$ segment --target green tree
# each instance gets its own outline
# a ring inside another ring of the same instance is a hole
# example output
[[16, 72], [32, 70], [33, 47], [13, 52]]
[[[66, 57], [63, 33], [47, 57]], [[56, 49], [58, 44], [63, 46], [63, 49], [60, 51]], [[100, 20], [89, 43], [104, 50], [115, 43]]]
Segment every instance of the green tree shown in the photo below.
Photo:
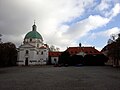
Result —
[[108, 50], [107, 54], [113, 61], [113, 65], [118, 66], [119, 65], [120, 55], [120, 34], [118, 34], [118, 38], [116, 39], [115, 40], [115, 36], [113, 42], [112, 43], [107, 45], [107, 50]]
[[13, 43], [9, 42], [7, 43], [0, 43], [0, 66], [3, 66], [1, 67], [6, 66], [11, 66], [16, 65], [17, 57], [17, 52], [16, 47]]
[[63, 65], [69, 64], [70, 56], [69, 52], [65, 51], [64, 51], [59, 58], [60, 58], [59, 62], [57, 63], [61, 64], [65, 64]]

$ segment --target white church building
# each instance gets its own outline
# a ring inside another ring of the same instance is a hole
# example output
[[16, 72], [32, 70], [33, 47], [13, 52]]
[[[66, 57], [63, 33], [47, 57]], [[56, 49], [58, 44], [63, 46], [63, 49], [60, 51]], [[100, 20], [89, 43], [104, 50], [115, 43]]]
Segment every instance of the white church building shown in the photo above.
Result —
[[35, 21], [34, 24], [32, 27], [32, 31], [28, 32], [25, 36], [23, 43], [20, 47], [19, 45], [18, 52], [18, 57], [17, 64], [20, 65], [27, 65], [25, 66], [30, 65], [43, 65], [47, 63], [48, 59], [48, 49], [47, 44], [46, 46], [43, 42], [43, 39], [41, 35], [38, 33], [36, 29], [37, 29], [37, 26], [35, 25]]

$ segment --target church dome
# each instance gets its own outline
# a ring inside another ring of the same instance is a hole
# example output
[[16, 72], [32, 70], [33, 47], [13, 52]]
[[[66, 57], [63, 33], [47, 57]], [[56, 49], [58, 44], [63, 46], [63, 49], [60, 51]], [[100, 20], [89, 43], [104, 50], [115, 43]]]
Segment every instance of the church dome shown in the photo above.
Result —
[[25, 39], [41, 39], [43, 42], [43, 38], [42, 37], [36, 30], [37, 26], [36, 28], [35, 22], [34, 25], [32, 27], [32, 31], [28, 32], [25, 36]]
[[36, 31], [31, 31], [27, 33], [25, 37], [25, 39], [31, 39], [29, 38], [34, 39], [42, 39], [43, 40], [41, 35]]

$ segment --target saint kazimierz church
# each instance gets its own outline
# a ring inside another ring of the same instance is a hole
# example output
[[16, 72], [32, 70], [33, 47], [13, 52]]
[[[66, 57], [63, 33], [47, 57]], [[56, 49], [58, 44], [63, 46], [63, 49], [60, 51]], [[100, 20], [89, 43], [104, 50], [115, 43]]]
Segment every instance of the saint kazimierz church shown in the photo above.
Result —
[[37, 26], [35, 25], [35, 21], [34, 24], [32, 27], [32, 31], [29, 32], [25, 35], [23, 43], [20, 47], [19, 45], [18, 53], [18, 57], [17, 64], [20, 65], [43, 65], [47, 63], [48, 59], [48, 46], [47, 48], [46, 44], [43, 43], [43, 39], [39, 32], [37, 32]]

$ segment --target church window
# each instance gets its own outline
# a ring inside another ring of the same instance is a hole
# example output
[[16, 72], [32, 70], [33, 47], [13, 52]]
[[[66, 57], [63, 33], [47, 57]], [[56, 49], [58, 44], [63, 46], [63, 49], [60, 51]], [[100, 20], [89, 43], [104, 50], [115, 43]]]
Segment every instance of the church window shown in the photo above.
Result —
[[37, 52], [37, 56], [39, 54], [38, 50]]
[[37, 47], [39, 47], [39, 44], [37, 44]]
[[26, 50], [26, 54], [30, 53], [28, 52], [30, 51]]
[[32, 39], [30, 37], [30, 42], [32, 42]]
[[43, 55], [43, 51], [42, 50], [41, 55]]

